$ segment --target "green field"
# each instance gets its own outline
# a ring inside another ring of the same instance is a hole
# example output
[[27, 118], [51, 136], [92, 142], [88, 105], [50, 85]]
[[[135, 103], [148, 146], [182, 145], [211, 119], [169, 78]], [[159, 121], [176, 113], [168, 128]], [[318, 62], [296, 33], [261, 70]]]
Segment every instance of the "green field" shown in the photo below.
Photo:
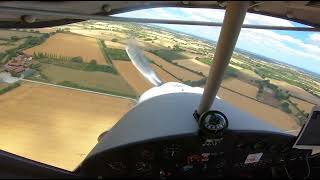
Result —
[[186, 59], [191, 58], [182, 54], [177, 51], [165, 49], [161, 49], [159, 50], [155, 50], [151, 51], [151, 52], [160, 57], [164, 59], [165, 60], [169, 61], [181, 59]]
[[[93, 72], [77, 70], [50, 64], [41, 64], [40, 71], [40, 77], [45, 76], [42, 80], [51, 83], [55, 84], [62, 83], [65, 81], [69, 81], [70, 82], [78, 85], [84, 89], [92, 90], [100, 92], [111, 93], [117, 95], [121, 95], [130, 97], [134, 97], [136, 96], [135, 92], [129, 84], [120, 76], [109, 73], [99, 72]], [[37, 80], [41, 80], [37, 78], [38, 73], [29, 79]]]

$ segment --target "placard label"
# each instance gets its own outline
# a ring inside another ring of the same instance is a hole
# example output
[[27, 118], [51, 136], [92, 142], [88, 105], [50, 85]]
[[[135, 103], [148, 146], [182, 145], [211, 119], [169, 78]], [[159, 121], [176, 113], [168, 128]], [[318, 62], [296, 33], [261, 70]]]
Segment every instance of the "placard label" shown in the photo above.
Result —
[[249, 154], [246, 159], [244, 163], [245, 164], [247, 164], [259, 162], [260, 158], [262, 157], [263, 153], [257, 153], [253, 154]]

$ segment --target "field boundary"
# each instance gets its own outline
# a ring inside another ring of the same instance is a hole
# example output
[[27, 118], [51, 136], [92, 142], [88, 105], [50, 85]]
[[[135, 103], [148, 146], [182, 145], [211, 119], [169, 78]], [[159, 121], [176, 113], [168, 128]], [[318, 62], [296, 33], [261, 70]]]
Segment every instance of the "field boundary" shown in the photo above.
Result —
[[137, 100], [135, 99], [123, 96], [121, 96], [105, 93], [98, 92], [87, 90], [79, 89], [65, 86], [59, 85], [48, 83], [42, 82], [31, 80], [26, 79], [22, 79], [22, 81], [30, 82], [35, 83], [46, 85], [53, 86], [55, 87], [68, 89], [75, 90], [88, 93], [92, 93], [100, 95], [109, 96], [120, 98], [132, 100], [132, 101], [137, 102]]
[[263, 102], [248, 96], [240, 93], [224, 86], [222, 84], [221, 87], [230, 91], [239, 95], [243, 96], [247, 98], [263, 104], [271, 107], [274, 108], [278, 109], [278, 107], [270, 105], [271, 104], [267, 104]]
[[[294, 95], [290, 94], [291, 97], [301, 100], [301, 101], [305, 101], [306, 102], [314, 105], [318, 105], [305, 99], [303, 99]], [[314, 95], [310, 93], [311, 95]], [[308, 92], [309, 93], [309, 92]]]
[[109, 56], [107, 52], [107, 48], [104, 42], [105, 41], [99, 40], [101, 39], [96, 39], [98, 45], [100, 49], [100, 50], [104, 57], [106, 62], [109, 63], [110, 63], [111, 66], [114, 67], [112, 60]]

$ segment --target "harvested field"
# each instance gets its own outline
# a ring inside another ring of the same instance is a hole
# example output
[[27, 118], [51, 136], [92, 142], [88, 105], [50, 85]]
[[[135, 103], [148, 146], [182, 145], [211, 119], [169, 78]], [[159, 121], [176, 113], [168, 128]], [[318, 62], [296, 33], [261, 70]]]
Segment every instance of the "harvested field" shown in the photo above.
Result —
[[141, 95], [142, 94], [147, 90], [153, 87], [153, 85], [141, 75], [141, 74], [134, 66], [131, 62], [125, 61], [116, 60], [112, 62], [116, 68], [124, 79], [130, 84], [137, 93], [137, 94]]
[[309, 113], [313, 107], [315, 105], [308, 102], [292, 97], [290, 97], [289, 100], [294, 103], [297, 103], [297, 107], [301, 110], [306, 111], [304, 112]]
[[160, 79], [166, 82], [181, 82], [178, 80], [174, 77], [166, 72], [156, 65], [155, 64], [151, 64], [151, 66], [155, 71], [157, 75], [158, 75]]
[[94, 146], [97, 142], [97, 137], [103, 132], [111, 128], [135, 103], [125, 99], [88, 93], [67, 89], [27, 82], [22, 82], [21, 86], [5, 94], [0, 96], [0, 106], [2, 107], [0, 115], [0, 132], [0, 149], [28, 158], [68, 170], [74, 170]]
[[314, 104], [320, 104], [320, 99], [309, 93], [303, 89], [299, 87], [289, 84], [283, 81], [273, 80], [275, 79], [270, 79], [270, 83], [272, 83], [278, 86], [282, 89], [286, 91], [288, 90], [292, 95], [298, 97]]
[[64, 81], [70, 81], [78, 84], [82, 86], [93, 88], [99, 90], [103, 90], [133, 96], [135, 95], [135, 92], [129, 84], [120, 76], [109, 73], [99, 72], [92, 72], [76, 70], [53, 65], [46, 64], [42, 64], [41, 68], [43, 73], [49, 78], [52, 83], [58, 83]]
[[72, 29], [70, 30], [71, 32], [87, 36], [95, 38], [104, 39], [110, 40], [113, 38], [105, 35], [107, 34], [105, 33], [108, 33], [108, 31], [102, 30], [89, 30], [83, 29], [83, 27], [79, 29]]
[[126, 37], [128, 36], [123, 33], [115, 32], [104, 30], [98, 30], [80, 29], [71, 29], [70, 31], [74, 33], [85, 35], [91, 37], [107, 40], [110, 40], [114, 38], [128, 38]]
[[27, 54], [31, 55], [35, 52], [40, 52], [44, 53], [55, 54], [63, 56], [72, 57], [81, 56], [84, 60], [85, 62], [89, 62], [93, 59], [95, 59], [96, 60], [98, 64], [106, 64], [106, 61], [97, 43], [97, 40], [93, 38], [77, 35], [71, 34], [57, 33], [49, 38], [47, 41], [40, 45], [23, 51]]
[[49, 28], [34, 28], [34, 30], [36, 30], [42, 33], [45, 33], [56, 32], [56, 29], [48, 27]]
[[201, 72], [203, 75], [208, 76], [209, 71], [210, 67], [209, 65], [208, 67], [208, 65], [196, 60], [192, 59], [186, 59], [184, 60], [176, 60], [172, 61], [174, 62], [189, 69], [191, 69], [195, 71]]
[[180, 67], [174, 65], [168, 62], [167, 62], [161, 58], [157, 56], [152, 53], [145, 51], [144, 52], [144, 53], [148, 58], [156, 63], [156, 64], [161, 65], [162, 65], [162, 67], [171, 73], [175, 76], [179, 78], [185, 80], [183, 81], [189, 80], [193, 81], [197, 80], [202, 79], [202, 77], [194, 73]]
[[256, 95], [258, 91], [258, 88], [254, 86], [244, 82], [238, 79], [234, 78], [227, 78], [229, 79], [225, 79], [222, 83], [222, 86], [233, 90], [239, 93], [252, 98], [256, 99]]
[[257, 80], [262, 80], [262, 78], [252, 71], [250, 70], [245, 69], [241, 69], [240, 72], [237, 73], [238, 78], [246, 82], [255, 82]]
[[218, 95], [220, 97], [227, 102], [235, 106], [244, 111], [249, 113], [257, 118], [258, 118], [272, 125], [273, 126], [283, 130], [290, 130], [297, 129], [301, 128], [297, 125], [296, 121], [287, 114], [279, 109], [275, 108], [272, 107], [240, 95], [238, 94], [221, 87], [219, 90]]

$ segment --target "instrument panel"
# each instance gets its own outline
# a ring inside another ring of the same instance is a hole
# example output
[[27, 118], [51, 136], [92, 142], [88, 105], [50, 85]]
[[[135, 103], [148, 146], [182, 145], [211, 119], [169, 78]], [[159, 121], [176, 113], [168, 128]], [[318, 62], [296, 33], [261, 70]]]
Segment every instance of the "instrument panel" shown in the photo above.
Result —
[[167, 137], [129, 144], [121, 147], [110, 149], [91, 157], [85, 160], [77, 170], [81, 174], [88, 177], [148, 177], [165, 179], [172, 177], [213, 177], [253, 177], [261, 172], [266, 176], [273, 177], [272, 167], [282, 167], [290, 162], [293, 162], [305, 159], [310, 152], [306, 150], [300, 150], [291, 148], [295, 140], [295, 136], [277, 133], [260, 131], [236, 131], [226, 130], [222, 137], [207, 139], [197, 134], [188, 134], [171, 137]]

